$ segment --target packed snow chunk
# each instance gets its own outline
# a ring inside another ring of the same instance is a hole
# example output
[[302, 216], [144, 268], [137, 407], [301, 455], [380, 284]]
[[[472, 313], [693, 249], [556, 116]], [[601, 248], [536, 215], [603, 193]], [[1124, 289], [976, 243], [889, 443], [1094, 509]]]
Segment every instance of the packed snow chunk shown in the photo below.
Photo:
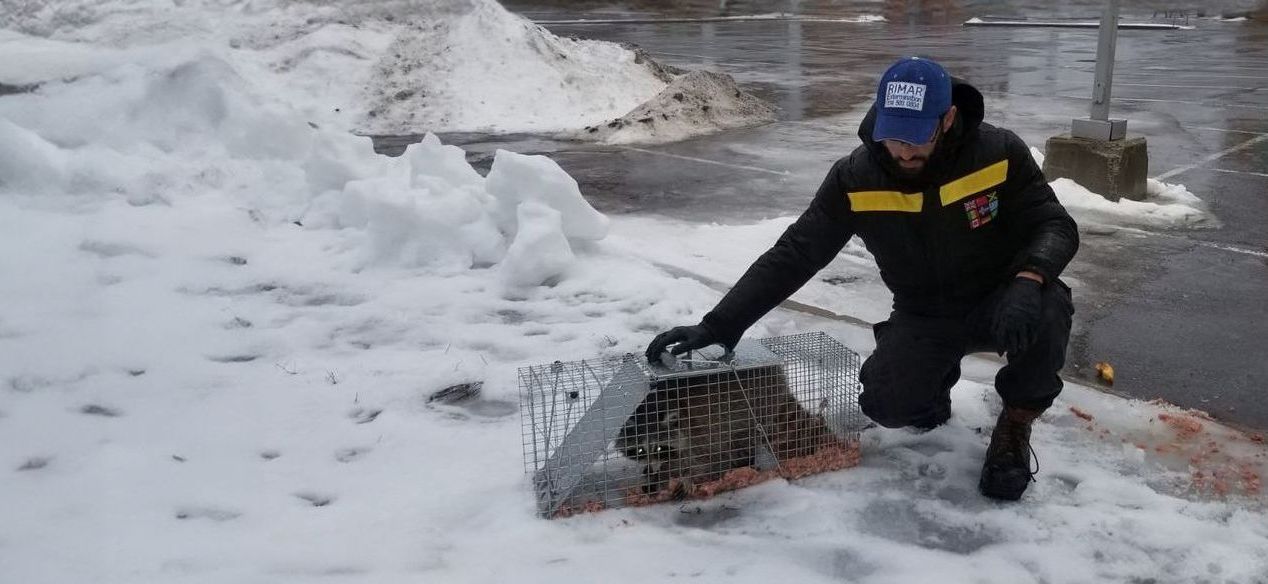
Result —
[[456, 187], [470, 186], [483, 187], [484, 179], [466, 160], [466, 152], [460, 148], [452, 145], [443, 145], [438, 137], [428, 132], [421, 142], [409, 145], [404, 156], [409, 161], [414, 177], [414, 186], [418, 186], [418, 181], [422, 176], [437, 177]]
[[385, 165], [383, 158], [374, 153], [372, 141], [369, 137], [359, 136], [332, 131], [317, 133], [310, 147], [303, 166], [309, 189], [313, 195], [319, 195], [330, 190], [342, 190], [348, 182], [378, 175]]
[[576, 181], [551, 159], [541, 155], [525, 155], [498, 149], [495, 154], [495, 158], [487, 178], [487, 191], [499, 200], [501, 224], [507, 233], [514, 233], [516, 217], [520, 203], [530, 201], [539, 202], [559, 212], [561, 216], [563, 234], [570, 240], [599, 240], [605, 237], [609, 228], [609, 219], [594, 209], [583, 197]]
[[13, 123], [4, 117], [0, 117], [0, 192], [8, 191], [21, 192], [28, 194], [41, 191], [57, 191], [65, 176], [67, 163], [65, 154], [56, 146], [35, 133]]
[[506, 254], [501, 269], [504, 280], [511, 285], [525, 287], [549, 284], [563, 275], [576, 259], [563, 232], [563, 217], [559, 211], [540, 201], [529, 200], [518, 205], [517, 212], [518, 231]]
[[775, 109], [763, 100], [739, 89], [732, 77], [725, 74], [702, 71], [694, 71], [676, 79], [655, 97], [621, 117], [600, 125], [588, 127], [575, 136], [584, 139], [596, 139], [609, 143], [657, 143], [670, 142], [729, 129], [748, 127], [770, 122], [776, 118]]
[[1167, 203], [1185, 205], [1199, 209], [1204, 207], [1204, 202], [1198, 197], [1192, 193], [1183, 185], [1165, 183], [1155, 179], [1147, 179], [1147, 196], [1151, 199]]
[[1084, 223], [1120, 226], [1163, 228], [1199, 228], [1216, 226], [1217, 222], [1205, 209], [1205, 204], [1181, 185], [1173, 185], [1154, 180], [1149, 181], [1146, 201], [1136, 201], [1124, 198], [1116, 202], [1110, 201], [1102, 196], [1092, 192], [1068, 178], [1058, 178], [1050, 183], [1060, 201], [1077, 221]]
[[423, 131], [556, 131], [574, 129], [622, 114], [658, 93], [668, 82], [638, 60], [634, 52], [610, 42], [561, 38], [500, 6], [495, 0], [454, 0], [411, 5], [395, 41], [387, 48], [372, 74], [365, 99], [372, 105], [362, 128], [368, 134], [398, 134]]
[[319, 227], [354, 228], [363, 230], [367, 239], [360, 264], [412, 268], [424, 267], [450, 271], [467, 269], [478, 263], [494, 263], [500, 254], [502, 237], [483, 204], [463, 190], [441, 189], [413, 189], [398, 178], [387, 177], [350, 181], [340, 193], [330, 193], [315, 200], [310, 224]]

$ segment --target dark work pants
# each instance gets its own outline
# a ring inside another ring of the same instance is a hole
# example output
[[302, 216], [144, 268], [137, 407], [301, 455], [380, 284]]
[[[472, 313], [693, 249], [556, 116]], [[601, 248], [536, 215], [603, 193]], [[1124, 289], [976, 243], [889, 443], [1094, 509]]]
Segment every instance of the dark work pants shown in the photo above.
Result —
[[[896, 312], [888, 320], [874, 325], [877, 349], [862, 365], [859, 378], [863, 386], [860, 402], [863, 413], [880, 425], [893, 428], [909, 426], [931, 428], [945, 421], [951, 413], [950, 390], [960, 376], [960, 362], [967, 353], [1000, 350], [989, 332], [993, 313], [1003, 291], [1002, 287], [988, 297], [965, 318], [928, 317]], [[1063, 283], [1055, 282], [1042, 287], [1042, 316], [1035, 338], [1024, 354], [1008, 355], [1008, 362], [996, 375], [995, 386], [1005, 405], [1041, 411], [1049, 407], [1063, 387], [1058, 373], [1063, 366], [1072, 323], [1073, 307], [1069, 290]]]

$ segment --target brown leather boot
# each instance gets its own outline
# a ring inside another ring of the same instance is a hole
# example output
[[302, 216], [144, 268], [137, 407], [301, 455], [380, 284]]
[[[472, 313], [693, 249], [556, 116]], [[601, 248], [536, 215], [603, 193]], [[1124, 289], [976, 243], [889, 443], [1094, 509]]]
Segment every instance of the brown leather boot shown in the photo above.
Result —
[[979, 492], [988, 497], [1006, 500], [1018, 500], [1031, 482], [1036, 471], [1031, 471], [1031, 454], [1030, 437], [1032, 424], [1043, 412], [1005, 406], [998, 417], [986, 455], [979, 484]]

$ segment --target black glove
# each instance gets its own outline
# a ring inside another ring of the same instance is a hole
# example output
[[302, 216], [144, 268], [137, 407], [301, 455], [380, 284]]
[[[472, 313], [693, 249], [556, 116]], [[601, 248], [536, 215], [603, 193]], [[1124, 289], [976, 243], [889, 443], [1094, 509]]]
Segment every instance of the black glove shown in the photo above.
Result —
[[658, 335], [652, 340], [646, 352], [646, 356], [649, 362], [660, 362], [662, 353], [672, 344], [677, 344], [671, 351], [675, 356], [694, 350], [700, 349], [720, 342], [719, 338], [706, 326], [702, 324], [693, 326], [679, 326]]
[[1032, 279], [1024, 277], [1016, 277], [1005, 289], [995, 309], [991, 332], [997, 346], [1012, 356], [1021, 354], [1029, 347], [1037, 332], [1041, 317], [1042, 306], [1041, 293], [1042, 284]]

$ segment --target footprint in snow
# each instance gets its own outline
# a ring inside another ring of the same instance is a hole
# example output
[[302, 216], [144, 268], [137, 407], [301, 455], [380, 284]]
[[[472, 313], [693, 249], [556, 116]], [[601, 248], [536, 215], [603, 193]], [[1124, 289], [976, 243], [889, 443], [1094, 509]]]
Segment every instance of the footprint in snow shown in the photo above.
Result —
[[329, 505], [335, 500], [335, 496], [321, 494], [310, 491], [303, 491], [301, 492], [294, 493], [294, 496], [305, 501], [314, 507], [324, 507]]
[[107, 259], [129, 255], [145, 257], [154, 257], [156, 255], [133, 244], [124, 242], [110, 242], [95, 240], [84, 240], [79, 247], [80, 251], [83, 251], [103, 259]]
[[1056, 486], [1061, 493], [1071, 493], [1079, 486], [1082, 481], [1080, 477], [1067, 473], [1050, 473], [1045, 482], [1050, 482]]
[[211, 356], [207, 357], [208, 360], [219, 363], [245, 363], [253, 361], [259, 358], [259, 355], [245, 354], [239, 354], [237, 355], [233, 355]]
[[242, 515], [239, 512], [211, 507], [195, 506], [178, 508], [175, 514], [175, 518], [180, 520], [197, 519], [208, 519], [218, 522], [226, 522], [237, 518]]
[[79, 409], [80, 413], [87, 415], [93, 415], [107, 417], [119, 417], [123, 414], [115, 409], [95, 404], [88, 404]]
[[941, 464], [934, 462], [926, 462], [918, 464], [917, 473], [922, 477], [933, 479], [943, 479], [947, 473], [946, 467]]
[[364, 424], [372, 422], [384, 411], [380, 408], [356, 408], [349, 412], [348, 417], [352, 419], [357, 424]]
[[27, 471], [38, 470], [46, 467], [51, 460], [51, 458], [43, 457], [31, 457], [26, 460], [24, 464], [17, 468], [17, 471]]
[[359, 459], [372, 450], [369, 448], [346, 448], [337, 451], [335, 454], [335, 458], [338, 462], [345, 463], [349, 463]]
[[914, 544], [926, 549], [933, 549], [963, 555], [971, 554], [987, 546], [999, 543], [1005, 540], [1004, 534], [989, 525], [973, 526], [958, 525], [939, 514], [948, 512], [939, 507], [917, 508], [908, 500], [883, 498], [870, 501], [856, 516], [857, 528], [865, 533], [900, 543]]

